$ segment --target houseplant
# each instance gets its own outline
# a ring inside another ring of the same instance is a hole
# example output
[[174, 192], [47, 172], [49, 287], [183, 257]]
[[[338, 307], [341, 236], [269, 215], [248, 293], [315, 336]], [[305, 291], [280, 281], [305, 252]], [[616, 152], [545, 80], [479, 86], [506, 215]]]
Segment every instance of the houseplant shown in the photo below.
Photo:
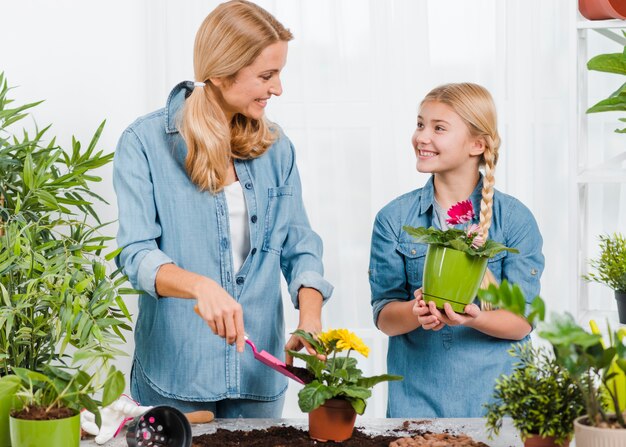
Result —
[[505, 416], [511, 417], [514, 426], [519, 432], [526, 447], [540, 446], [568, 445], [573, 433], [573, 421], [584, 413], [584, 403], [575, 383], [566, 371], [542, 349], [534, 347], [529, 343], [515, 345], [509, 353], [517, 359], [511, 374], [501, 376], [496, 382], [494, 393], [494, 402], [486, 405], [487, 412], [486, 416], [488, 432], [498, 434]]
[[475, 297], [486, 270], [488, 259], [503, 251], [518, 253], [517, 249], [507, 247], [502, 244], [492, 240], [484, 240], [479, 233], [479, 226], [472, 221], [476, 217], [471, 200], [466, 200], [453, 205], [447, 212], [449, 217], [446, 221], [449, 225], [464, 226], [464, 228], [451, 228], [444, 230], [433, 228], [403, 226], [404, 230], [419, 242], [428, 244], [423, 275], [423, 292], [425, 301], [434, 301], [439, 308], [443, 308], [444, 303], [449, 302], [454, 312], [464, 312], [465, 306], [473, 301]]
[[600, 254], [598, 258], [590, 260], [590, 265], [596, 270], [584, 276], [586, 280], [600, 283], [606, 285], [614, 291], [617, 304], [620, 323], [626, 324], [626, 240], [621, 233], [615, 233], [612, 235], [600, 235], [599, 240]]
[[[325, 356], [325, 362], [317, 356], [289, 350], [291, 355], [305, 361], [307, 369], [312, 376], [299, 393], [299, 407], [304, 412], [309, 413], [309, 433], [312, 438], [324, 441], [341, 441], [351, 438], [356, 415], [364, 413], [366, 406], [366, 401], [371, 395], [370, 388], [383, 381], [402, 380], [402, 377], [388, 374], [363, 378], [361, 370], [357, 368], [357, 360], [349, 355], [353, 350], [367, 357], [369, 349], [359, 337], [345, 329], [335, 329], [315, 335], [299, 329], [293, 333], [308, 341], [320, 356]], [[347, 350], [346, 356], [338, 356], [337, 354]]]
[[[548, 341], [553, 349], [557, 364], [566, 370], [578, 389], [585, 404], [585, 415], [575, 420], [574, 428], [577, 447], [610, 446], [626, 446], [626, 422], [624, 418], [624, 408], [613, 385], [614, 366], [626, 373], [626, 347], [621, 340], [618, 331], [609, 330], [608, 337], [609, 343], [604, 345], [601, 335], [587, 332], [579, 325], [569, 313], [552, 315], [551, 322], [545, 322], [545, 305], [541, 297], [535, 297], [529, 307], [530, 313], [526, 308], [526, 303], [519, 287], [503, 281], [500, 286], [490, 285], [488, 289], [479, 291], [479, 297], [493, 305], [527, 317], [530, 322], [540, 321], [539, 336]], [[611, 406], [607, 405], [607, 400], [611, 402]]]
[[[95, 386], [97, 379], [108, 376], [106, 363], [115, 356], [124, 354], [114, 346], [125, 339], [122, 331], [129, 330], [130, 316], [120, 295], [128, 291], [120, 287], [126, 280], [118, 270], [108, 275], [106, 263], [115, 253], [102, 257], [108, 238], [98, 232], [102, 225], [93, 207], [93, 200], [103, 200], [90, 190], [89, 183], [101, 180], [92, 171], [112, 161], [112, 154], [105, 155], [95, 149], [104, 124], [99, 127], [86, 149], [73, 138], [71, 151], [64, 151], [53, 138], [45, 143], [48, 127], [40, 130], [13, 132], [14, 124], [28, 115], [27, 111], [39, 103], [33, 103], [15, 107], [7, 96], [9, 91], [4, 75], [0, 74], [0, 228], [0, 358], [0, 376], [5, 384], [13, 380], [3, 378], [22, 369], [41, 374], [52, 374], [51, 379], [56, 385], [75, 376], [72, 386], [84, 387]], [[7, 408], [16, 404], [8, 392], [4, 397], [13, 401], [10, 405], [0, 405], [0, 447], [9, 445]], [[34, 394], [46, 384], [42, 381], [26, 384], [23, 374], [15, 395], [24, 397], [29, 388]], [[85, 392], [80, 392], [82, 405], [97, 413], [97, 407]], [[63, 371], [63, 377], [54, 376], [55, 371]], [[114, 375], [119, 382], [121, 372]]]

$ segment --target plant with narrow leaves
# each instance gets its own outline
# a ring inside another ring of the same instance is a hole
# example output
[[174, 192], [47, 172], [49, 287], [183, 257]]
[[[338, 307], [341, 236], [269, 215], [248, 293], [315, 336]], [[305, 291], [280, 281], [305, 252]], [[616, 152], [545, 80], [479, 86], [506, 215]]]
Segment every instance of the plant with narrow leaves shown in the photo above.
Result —
[[74, 409], [84, 406], [93, 411], [87, 396], [105, 386], [109, 393], [121, 391], [119, 385], [121, 374], [108, 366], [115, 356], [126, 354], [115, 346], [125, 341], [124, 332], [130, 330], [130, 315], [121, 296], [134, 291], [122, 287], [126, 279], [119, 269], [108, 274], [107, 264], [118, 252], [103, 255], [111, 238], [99, 233], [106, 224], [101, 222], [93, 207], [94, 201], [107, 203], [91, 190], [90, 183], [102, 180], [93, 171], [111, 162], [113, 155], [96, 149], [104, 124], [100, 125], [86, 149], [73, 137], [71, 151], [66, 151], [56, 144], [56, 138], [45, 141], [49, 126], [32, 134], [24, 130], [18, 135], [11, 130], [39, 102], [13, 107], [4, 75], [0, 74], [0, 221], [0, 377], [15, 373], [21, 378], [18, 396], [31, 396], [24, 402], [60, 403]]
[[617, 232], [612, 235], [600, 235], [599, 240], [600, 254], [599, 258], [590, 260], [590, 264], [596, 271], [582, 277], [586, 280], [596, 282], [603, 284], [618, 292], [626, 293], [626, 240], [622, 234]]
[[[291, 355], [305, 361], [309, 372], [313, 375], [314, 379], [303, 387], [298, 394], [299, 398], [299, 407], [304, 412], [311, 412], [330, 399], [337, 398], [349, 401], [357, 414], [363, 414], [366, 407], [366, 401], [371, 395], [371, 388], [380, 382], [396, 380], [402, 380], [402, 376], [385, 374], [371, 377], [363, 377], [362, 372], [357, 366], [357, 360], [349, 355], [353, 350], [367, 356], [370, 350], [357, 335], [345, 329], [336, 329], [321, 333], [316, 336], [303, 330], [298, 330], [292, 333], [299, 336], [311, 344], [318, 354], [325, 356], [327, 360], [323, 361], [316, 355], [305, 354], [295, 351], [288, 351]], [[337, 356], [338, 352], [348, 351], [346, 356]]]
[[576, 384], [567, 371], [543, 350], [534, 347], [529, 343], [515, 345], [509, 352], [516, 360], [511, 374], [507, 375], [503, 374], [497, 379], [493, 396], [494, 402], [486, 405], [486, 424], [490, 435], [499, 434], [504, 417], [510, 417], [516, 429], [520, 432], [523, 441], [532, 435], [538, 435], [544, 437], [553, 436], [557, 444], [561, 445], [571, 438], [574, 420], [583, 414], [585, 409], [583, 399]]

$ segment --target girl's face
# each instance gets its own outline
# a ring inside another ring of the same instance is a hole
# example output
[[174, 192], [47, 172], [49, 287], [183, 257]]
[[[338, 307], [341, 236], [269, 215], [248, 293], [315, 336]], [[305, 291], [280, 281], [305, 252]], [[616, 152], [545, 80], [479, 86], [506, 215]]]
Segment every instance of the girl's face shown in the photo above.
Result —
[[472, 137], [466, 124], [456, 112], [446, 104], [434, 101], [427, 101], [422, 105], [418, 115], [417, 126], [412, 138], [412, 142], [417, 158], [417, 170], [421, 172], [442, 174], [456, 172], [465, 172], [477, 170], [481, 154], [485, 151], [484, 139]]
[[286, 62], [287, 52], [287, 42], [279, 41], [265, 48], [254, 61], [251, 65], [243, 68], [237, 73], [234, 80], [227, 80], [223, 78], [212, 78], [211, 82], [216, 86], [221, 96], [221, 106], [229, 121], [237, 112], [249, 118], [258, 120], [262, 118], [268, 101], [272, 95], [279, 96], [283, 93], [280, 78], [280, 74]]

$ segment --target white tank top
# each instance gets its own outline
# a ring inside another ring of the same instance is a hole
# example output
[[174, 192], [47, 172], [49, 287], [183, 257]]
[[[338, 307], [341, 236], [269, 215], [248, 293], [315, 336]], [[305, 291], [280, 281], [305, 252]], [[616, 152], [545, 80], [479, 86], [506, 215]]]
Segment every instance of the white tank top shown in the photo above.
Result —
[[224, 187], [225, 194], [229, 213], [231, 244], [234, 272], [238, 272], [240, 269], [250, 249], [249, 231], [248, 214], [243, 191], [239, 181], [236, 181], [231, 184]]

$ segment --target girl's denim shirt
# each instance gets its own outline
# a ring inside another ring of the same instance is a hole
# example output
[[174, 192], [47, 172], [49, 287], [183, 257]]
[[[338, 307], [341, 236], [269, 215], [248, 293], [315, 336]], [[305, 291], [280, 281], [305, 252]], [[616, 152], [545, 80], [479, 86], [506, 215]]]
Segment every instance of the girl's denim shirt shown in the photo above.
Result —
[[[436, 332], [419, 328], [407, 334], [390, 337], [387, 361], [389, 373], [404, 375], [404, 381], [389, 382], [388, 417], [480, 417], [485, 413], [482, 404], [490, 401], [496, 378], [501, 374], [510, 372], [513, 359], [506, 353], [513, 342], [492, 337], [464, 326], [446, 327]], [[434, 189], [432, 176], [424, 187], [401, 196], [390, 203], [379, 212], [374, 223], [369, 271], [374, 321], [377, 325], [379, 313], [385, 305], [393, 301], [411, 301], [414, 291], [422, 286], [422, 277], [427, 245], [415, 242], [412, 237], [402, 230], [402, 226], [424, 227], [437, 226], [434, 214]], [[532, 213], [519, 200], [495, 190], [493, 201], [493, 215], [489, 238], [518, 249], [519, 255], [502, 252], [489, 260], [488, 267], [499, 281], [505, 279], [520, 286], [528, 303], [539, 293], [544, 261], [542, 253], [542, 238]], [[470, 197], [475, 210], [480, 210], [482, 178]]]
[[187, 148], [176, 124], [181, 107], [194, 84], [185, 81], [175, 87], [169, 97], [165, 108], [138, 119], [124, 131], [119, 141], [115, 156], [113, 179], [118, 201], [119, 217], [118, 245], [122, 249], [116, 260], [134, 287], [145, 292], [139, 296], [139, 310], [135, 331], [135, 350], [133, 368], [140, 368], [152, 387], [164, 396], [189, 401], [213, 401], [228, 398], [275, 400], [286, 391], [286, 378], [255, 360], [249, 349], [240, 354], [222, 338], [213, 334], [205, 322], [193, 312], [195, 300], [158, 296], [155, 290], [155, 277], [160, 266], [171, 262], [186, 270], [212, 278], [243, 306], [245, 330], [257, 346], [280, 358], [284, 358], [284, 324], [281, 291], [281, 271], [285, 277], [294, 307], [298, 308], [298, 291], [300, 287], [311, 287], [320, 291], [326, 301], [334, 289], [323, 277], [321, 239], [311, 228], [305, 211], [293, 145], [280, 130], [277, 140], [261, 157], [248, 160], [235, 160], [235, 169], [243, 190], [249, 216], [250, 250], [240, 270], [233, 269], [227, 205], [223, 191], [216, 194], [200, 190], [189, 180], [184, 165]]

